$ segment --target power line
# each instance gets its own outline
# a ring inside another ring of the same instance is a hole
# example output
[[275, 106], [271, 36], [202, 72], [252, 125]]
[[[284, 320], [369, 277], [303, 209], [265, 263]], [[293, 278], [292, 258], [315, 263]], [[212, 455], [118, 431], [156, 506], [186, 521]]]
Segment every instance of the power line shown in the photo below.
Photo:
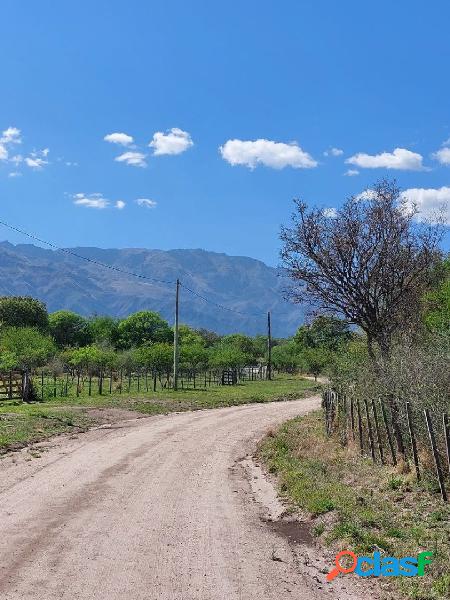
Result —
[[141, 279], [148, 280], [166, 285], [171, 285], [175, 284], [175, 281], [165, 281], [128, 271], [100, 261], [83, 256], [66, 248], [59, 247], [52, 243], [42, 239], [21, 229], [1, 221], [0, 224], [10, 229], [26, 236], [34, 240], [44, 244], [56, 250], [93, 264], [124, 274]]
[[[9, 229], [56, 250], [84, 261], [122, 274], [164, 285], [175, 285], [176, 281], [162, 280], [130, 271], [125, 270], [115, 266], [79, 254], [66, 248], [62, 248], [35, 235], [0, 220], [0, 224]], [[187, 291], [205, 302], [210, 304], [222, 310], [230, 312], [248, 318], [261, 318], [268, 313], [262, 312], [257, 314], [245, 313], [218, 303], [195, 291], [180, 282], [180, 285]]]
[[187, 291], [194, 295], [200, 299], [221, 309], [230, 312], [237, 314], [244, 317], [259, 318], [265, 317], [267, 314], [266, 312], [262, 312], [257, 314], [243, 313], [235, 309], [221, 305], [221, 304], [211, 300], [186, 286], [181, 281], [180, 285]]

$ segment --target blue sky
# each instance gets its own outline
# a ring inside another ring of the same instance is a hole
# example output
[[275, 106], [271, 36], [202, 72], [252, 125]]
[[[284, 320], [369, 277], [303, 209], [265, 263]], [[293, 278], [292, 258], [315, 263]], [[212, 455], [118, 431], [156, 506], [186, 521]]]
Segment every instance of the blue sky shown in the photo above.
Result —
[[[449, 23], [450, 3], [440, 0], [427, 3], [410, 0], [368, 2], [231, 0], [227, 2], [108, 0], [67, 2], [3, 0], [0, 6], [1, 33], [0, 154], [0, 218], [62, 246], [88, 245], [104, 247], [200, 248], [259, 258], [272, 265], [278, 262], [280, 224], [288, 222], [294, 196], [324, 207], [338, 206], [345, 196], [359, 192], [383, 176], [395, 177], [426, 213], [450, 197]], [[0, 238], [22, 243], [27, 239], [0, 228]]]

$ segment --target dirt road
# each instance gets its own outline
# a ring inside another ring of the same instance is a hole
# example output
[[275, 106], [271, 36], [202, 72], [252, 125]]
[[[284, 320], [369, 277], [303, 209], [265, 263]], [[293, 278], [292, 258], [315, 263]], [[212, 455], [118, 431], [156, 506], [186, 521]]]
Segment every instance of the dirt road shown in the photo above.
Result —
[[330, 598], [329, 592], [300, 572], [288, 542], [261, 519], [266, 510], [257, 502], [242, 461], [268, 427], [318, 406], [320, 400], [316, 397], [292, 402], [252, 405], [134, 420], [91, 431], [75, 439], [61, 438], [45, 444], [41, 456], [30, 459], [28, 452], [0, 460], [0, 598], [7, 600], [91, 600], [264, 600]]

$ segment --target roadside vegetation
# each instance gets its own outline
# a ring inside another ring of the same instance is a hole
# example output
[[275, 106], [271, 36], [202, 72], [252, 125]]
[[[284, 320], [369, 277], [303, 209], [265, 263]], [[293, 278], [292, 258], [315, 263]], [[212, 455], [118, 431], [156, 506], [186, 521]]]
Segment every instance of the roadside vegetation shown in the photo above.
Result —
[[[284, 264], [293, 281], [289, 294], [295, 301], [309, 299], [322, 314], [341, 319], [352, 331], [332, 347], [318, 338], [319, 355], [325, 359], [317, 368], [329, 376], [323, 411], [287, 423], [263, 441], [259, 452], [271, 471], [278, 475], [282, 492], [294, 505], [312, 518], [312, 529], [319, 539], [337, 549], [350, 549], [366, 555], [379, 550], [383, 555], [400, 557], [428, 550], [434, 553], [431, 569], [425, 577], [397, 577], [389, 584], [397, 595], [423, 600], [450, 598], [450, 511], [444, 490], [450, 490], [449, 428], [445, 424], [450, 412], [450, 259], [438, 248], [445, 224], [438, 213], [429, 223], [406, 200], [394, 182], [381, 181], [365, 194], [348, 199], [332, 217], [323, 209], [311, 209], [299, 200], [292, 226], [282, 230]], [[434, 454], [425, 417], [426, 410], [435, 440]], [[314, 323], [307, 328], [307, 333], [315, 328]], [[436, 461], [440, 468], [440, 481]]]
[[336, 551], [351, 549], [360, 555], [369, 555], [376, 550], [387, 556], [415, 556], [423, 550], [433, 551], [433, 561], [424, 577], [382, 579], [382, 584], [387, 594], [393, 592], [409, 598], [424, 600], [448, 598], [450, 589], [449, 561], [450, 553], [450, 511], [448, 505], [443, 503], [438, 493], [427, 493], [416, 481], [412, 472], [401, 473], [396, 468], [373, 464], [370, 459], [361, 456], [355, 444], [344, 448], [337, 439], [326, 437], [322, 414], [318, 412], [288, 422], [265, 439], [258, 450], [270, 472], [277, 474], [281, 493], [294, 507], [311, 520], [311, 531], [320, 542]]

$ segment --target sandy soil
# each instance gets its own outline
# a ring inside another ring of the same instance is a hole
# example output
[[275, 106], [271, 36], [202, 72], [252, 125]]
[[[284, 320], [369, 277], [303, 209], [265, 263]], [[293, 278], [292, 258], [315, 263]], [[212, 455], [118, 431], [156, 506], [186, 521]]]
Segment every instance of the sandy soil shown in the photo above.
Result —
[[317, 407], [321, 401], [316, 397], [292, 402], [259, 404], [131, 420], [101, 427], [79, 436], [63, 436], [0, 460], [0, 599], [5, 600], [92, 600], [257, 600], [360, 598], [356, 592], [343, 587], [351, 578], [337, 578], [336, 585], [325, 583], [326, 562], [318, 549], [311, 546], [307, 536], [296, 536], [279, 521], [283, 512], [267, 479], [251, 458], [256, 443], [268, 427]]

